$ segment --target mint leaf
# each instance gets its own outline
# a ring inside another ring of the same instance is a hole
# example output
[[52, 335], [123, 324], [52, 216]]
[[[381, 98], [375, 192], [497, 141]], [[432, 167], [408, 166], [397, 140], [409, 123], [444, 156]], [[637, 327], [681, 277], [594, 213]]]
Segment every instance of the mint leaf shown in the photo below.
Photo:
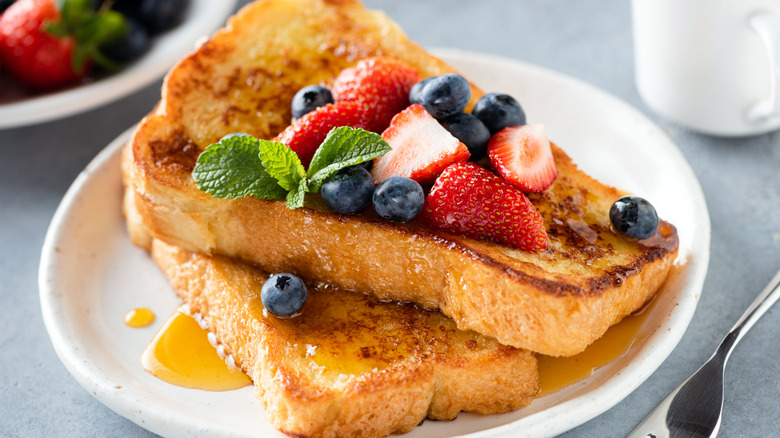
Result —
[[330, 131], [322, 145], [317, 150], [307, 173], [296, 153], [284, 144], [255, 138], [247, 135], [228, 137], [208, 147], [199, 157], [192, 173], [199, 189], [221, 198], [238, 198], [246, 196], [277, 200], [286, 199], [287, 207], [294, 209], [302, 207], [306, 193], [316, 193], [327, 178], [339, 170], [381, 156], [392, 148], [377, 134], [360, 129], [340, 127]]
[[263, 167], [267, 173], [276, 179], [279, 185], [288, 191], [292, 191], [298, 189], [300, 182], [305, 176], [305, 170], [300, 160], [295, 152], [284, 144], [265, 140], [258, 140], [259, 144], [259, 154]]
[[330, 131], [322, 144], [317, 150], [311, 162], [310, 167], [306, 175], [309, 179], [309, 192], [316, 193], [326, 179], [339, 170], [343, 168], [361, 163], [381, 156], [392, 149], [378, 134], [358, 128], [344, 127], [336, 127]]
[[111, 2], [105, 2], [99, 10], [95, 11], [93, 7], [93, 0], [61, 0], [60, 5], [60, 19], [55, 22], [51, 22], [46, 25], [46, 31], [57, 38], [72, 37], [76, 40], [75, 48], [71, 60], [71, 67], [73, 71], [80, 74], [86, 64], [90, 60], [103, 67], [112, 70], [116, 69], [120, 66], [100, 53], [98, 49], [101, 45], [121, 39], [129, 30], [128, 24], [125, 18], [121, 13], [110, 10]]
[[92, 41], [95, 46], [98, 46], [105, 43], [109, 43], [121, 39], [129, 30], [129, 25], [123, 15], [114, 11], [105, 11], [107, 12], [102, 12], [97, 15], [98, 20], [98, 24], [92, 36]]
[[50, 22], [46, 24], [45, 31], [53, 36], [60, 38], [65, 37], [69, 35], [69, 31], [66, 25], [62, 22]]
[[236, 136], [222, 139], [219, 143], [211, 145], [199, 156], [192, 175], [200, 190], [210, 193], [214, 197], [230, 199], [251, 196], [264, 199], [284, 199], [288, 191], [278, 185], [277, 181], [265, 171], [259, 156], [260, 149], [258, 140], [249, 136]]
[[286, 204], [288, 208], [292, 209], [301, 208], [304, 204], [304, 198], [305, 194], [308, 190], [306, 178], [302, 178], [297, 186], [287, 194], [286, 200]]
[[84, 19], [85, 16], [91, 15], [92, 11], [91, 0], [65, 0], [61, 6], [61, 11], [60, 13], [63, 20], [67, 23], [74, 23], [79, 22]]

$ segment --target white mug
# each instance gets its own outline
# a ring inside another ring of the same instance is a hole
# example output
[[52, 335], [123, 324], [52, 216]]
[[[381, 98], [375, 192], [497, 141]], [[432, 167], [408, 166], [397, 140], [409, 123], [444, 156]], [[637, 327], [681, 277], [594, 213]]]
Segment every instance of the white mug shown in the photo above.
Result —
[[725, 136], [740, 136], [764, 133], [780, 128], [780, 13], [780, 0], [632, 0], [636, 82], [639, 93], [648, 106], [661, 115], [682, 125], [707, 134]]

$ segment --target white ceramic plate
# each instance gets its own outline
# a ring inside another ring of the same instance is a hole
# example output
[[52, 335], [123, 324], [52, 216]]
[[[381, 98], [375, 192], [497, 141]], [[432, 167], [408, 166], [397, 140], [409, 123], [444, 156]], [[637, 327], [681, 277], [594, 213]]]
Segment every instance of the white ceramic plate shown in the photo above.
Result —
[[18, 127], [52, 120], [75, 114], [95, 108], [130, 94], [159, 79], [180, 59], [193, 50], [197, 41], [202, 37], [209, 35], [218, 28], [223, 25], [227, 17], [234, 12], [237, 0], [192, 0], [183, 21], [175, 28], [153, 38], [151, 47], [143, 56], [116, 73], [91, 83], [63, 90], [0, 105], [0, 129]]
[[[481, 436], [552, 436], [576, 426], [609, 409], [636, 388], [665, 360], [682, 336], [694, 312], [704, 280], [709, 259], [710, 221], [700, 186], [681, 153], [657, 127], [637, 111], [609, 95], [579, 81], [530, 65], [499, 58], [441, 49], [436, 52], [486, 90], [508, 92], [522, 101], [531, 122], [545, 122], [551, 138], [564, 147], [582, 168], [603, 181], [644, 196], [656, 206], [661, 216], [679, 227], [681, 264], [674, 273], [639, 333], [645, 340], [631, 347], [627, 354], [596, 371], [592, 376], [565, 389], [534, 401], [529, 407], [508, 414], [487, 416], [462, 414], [453, 422], [427, 422], [410, 433], [408, 437]], [[45, 240], [40, 269], [40, 293], [44, 320], [58, 355], [81, 385], [110, 408], [147, 429], [166, 436], [207, 435], [264, 436], [277, 434], [267, 422], [251, 387], [223, 393], [183, 389], [167, 384], [146, 373], [139, 364], [142, 351], [162, 323], [179, 305], [162, 275], [144, 252], [132, 246], [126, 234], [120, 210], [121, 186], [118, 151], [130, 136], [126, 131], [93, 160], [70, 188], [55, 215]], [[152, 327], [134, 330], [123, 325], [124, 313], [135, 307], [150, 307], [159, 318]]]

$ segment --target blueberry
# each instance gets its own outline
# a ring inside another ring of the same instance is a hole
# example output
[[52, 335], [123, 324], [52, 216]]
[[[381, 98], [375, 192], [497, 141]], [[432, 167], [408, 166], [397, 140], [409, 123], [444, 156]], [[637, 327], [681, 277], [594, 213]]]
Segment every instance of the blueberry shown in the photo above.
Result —
[[261, 289], [261, 301], [266, 310], [272, 314], [278, 316], [290, 316], [300, 311], [306, 302], [308, 294], [307, 288], [304, 282], [298, 277], [292, 274], [282, 273], [270, 276], [268, 280], [264, 283]]
[[374, 164], [374, 160], [368, 160], [357, 165], [361, 167], [362, 167], [368, 171], [372, 171], [370, 170], [372, 169]]
[[327, 88], [317, 85], [309, 85], [298, 91], [293, 98], [291, 108], [293, 117], [297, 119], [319, 107], [334, 103], [334, 100], [331, 91]]
[[483, 96], [476, 104], [472, 112], [477, 117], [485, 124], [490, 131], [491, 135], [507, 127], [526, 125], [526, 116], [520, 104], [512, 97], [506, 94], [490, 93]]
[[428, 82], [429, 82], [436, 77], [430, 77], [422, 80], [413, 85], [410, 90], [409, 97], [410, 104], [421, 104], [422, 100], [421, 99], [421, 94], [422, 90]]
[[640, 197], [632, 196], [624, 196], [617, 200], [612, 206], [609, 213], [612, 224], [618, 231], [627, 237], [638, 239], [647, 239], [655, 234], [659, 221], [656, 211], [652, 205], [646, 200]]
[[413, 180], [405, 177], [394, 176], [379, 184], [374, 191], [372, 200], [375, 211], [382, 217], [389, 220], [397, 222], [405, 222], [410, 220], [417, 216], [422, 210], [424, 202], [424, 193], [420, 184]]
[[350, 214], [358, 213], [367, 207], [371, 202], [374, 189], [374, 182], [370, 173], [363, 167], [358, 165], [345, 168], [340, 170], [326, 180], [321, 188], [321, 194], [324, 201], [329, 208], [337, 213]]
[[179, 24], [182, 20], [189, 4], [189, 0], [140, 0], [138, 7], [139, 19], [149, 33], [153, 35], [170, 29]]
[[447, 131], [467, 146], [471, 155], [471, 160], [478, 160], [485, 156], [487, 151], [487, 147], [490, 137], [490, 133], [487, 127], [476, 117], [470, 114], [464, 113], [460, 113], [441, 120], [440, 122]]
[[136, 21], [128, 17], [125, 18], [128, 27], [126, 32], [123, 37], [106, 45], [101, 48], [101, 53], [113, 60], [119, 62], [129, 62], [141, 56], [149, 48], [149, 39], [145, 28]]
[[423, 86], [420, 95], [421, 105], [434, 117], [438, 119], [447, 117], [462, 112], [468, 103], [471, 95], [471, 88], [469, 83], [464, 77], [457, 74], [449, 73], [444, 75], [434, 78]]

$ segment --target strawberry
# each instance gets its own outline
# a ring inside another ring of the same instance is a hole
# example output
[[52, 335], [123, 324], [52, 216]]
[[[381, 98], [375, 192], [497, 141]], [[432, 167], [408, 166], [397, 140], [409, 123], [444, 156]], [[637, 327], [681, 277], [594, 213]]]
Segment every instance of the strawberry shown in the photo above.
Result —
[[344, 69], [335, 80], [332, 90], [337, 102], [346, 101], [357, 101], [363, 105], [368, 117], [368, 129], [375, 132], [380, 132], [386, 128], [395, 114], [400, 112], [409, 105], [409, 93], [411, 88], [420, 78], [417, 69], [412, 66], [392, 57], [375, 57], [361, 60], [355, 67]]
[[443, 169], [453, 163], [469, 160], [470, 154], [467, 147], [451, 134], [418, 103], [410, 106], [395, 116], [388, 127], [382, 134], [383, 139], [392, 147], [391, 151], [375, 160], [372, 175], [377, 184], [393, 176], [401, 176], [410, 178], [422, 184], [433, 182]]
[[349, 101], [322, 106], [302, 116], [278, 135], [274, 140], [290, 147], [298, 156], [304, 166], [308, 166], [314, 154], [332, 128], [343, 126], [348, 126], [356, 128], [366, 128], [365, 114], [360, 103]]
[[0, 56], [6, 69], [25, 85], [40, 89], [51, 89], [75, 82], [87, 75], [93, 60], [107, 66], [112, 65], [104, 59], [97, 50], [98, 45], [121, 37], [126, 31], [126, 24], [121, 15], [112, 11], [93, 12], [89, 1], [81, 0], [66, 0], [63, 9], [68, 12], [62, 16], [55, 0], [18, 0], [5, 11], [0, 18]]
[[485, 169], [473, 163], [456, 163], [445, 169], [436, 181], [426, 200], [421, 217], [427, 223], [437, 228], [478, 238], [495, 241], [512, 247], [529, 251], [536, 251], [546, 248], [547, 238], [541, 215], [534, 207], [522, 191]]
[[550, 143], [543, 125], [534, 124], [506, 128], [493, 135], [488, 144], [488, 155], [492, 165], [499, 175], [525, 192], [534, 192], [546, 190], [556, 180], [557, 170], [552, 153]]

